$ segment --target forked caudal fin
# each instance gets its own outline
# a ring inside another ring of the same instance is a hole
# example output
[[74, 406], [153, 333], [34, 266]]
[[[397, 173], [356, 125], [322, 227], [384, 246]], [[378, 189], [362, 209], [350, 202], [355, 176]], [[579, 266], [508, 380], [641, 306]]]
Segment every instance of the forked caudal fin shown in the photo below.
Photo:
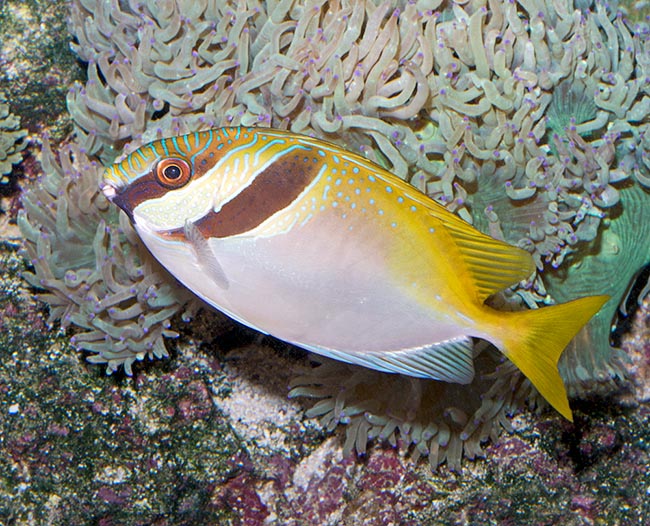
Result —
[[560, 356], [570, 341], [610, 297], [602, 295], [586, 297], [562, 304], [527, 311], [511, 313], [512, 317], [507, 330], [503, 330], [500, 338], [503, 344], [502, 352], [512, 361], [533, 384], [544, 398], [560, 413], [569, 420], [573, 421], [565, 387], [557, 366]]

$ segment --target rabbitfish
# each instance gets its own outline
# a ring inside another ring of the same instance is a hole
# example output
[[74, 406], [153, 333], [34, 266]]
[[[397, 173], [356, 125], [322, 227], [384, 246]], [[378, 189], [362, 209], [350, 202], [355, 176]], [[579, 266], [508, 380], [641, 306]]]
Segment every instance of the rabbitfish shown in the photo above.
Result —
[[233, 127], [205, 131], [159, 140], [140, 148], [105, 170], [102, 185], [104, 194], [127, 213], [143, 242], [164, 267], [199, 297], [241, 323], [322, 355], [383, 371], [464, 384], [473, 381], [473, 337], [489, 341], [519, 367], [551, 405], [568, 419], [572, 418], [566, 392], [557, 368], [558, 359], [569, 341], [606, 300], [605, 296], [586, 297], [569, 303], [521, 312], [501, 312], [484, 305], [487, 297], [531, 275], [535, 266], [529, 253], [483, 234], [375, 163], [328, 142], [280, 130]]

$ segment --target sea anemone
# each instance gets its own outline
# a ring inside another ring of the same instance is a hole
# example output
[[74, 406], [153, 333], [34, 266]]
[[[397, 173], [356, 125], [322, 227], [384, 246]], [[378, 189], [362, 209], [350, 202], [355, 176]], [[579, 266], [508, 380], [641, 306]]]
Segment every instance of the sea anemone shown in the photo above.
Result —
[[[595, 101], [595, 90], [593, 86], [587, 86], [577, 78], [572, 81], [564, 80], [553, 90], [546, 114], [547, 129], [551, 136], [551, 140], [546, 140], [555, 148], [555, 141], [561, 140], [568, 143], [569, 139], [566, 135], [566, 131], [572, 129], [596, 118], [597, 114], [597, 107]], [[591, 134], [588, 130], [585, 135]]]
[[3, 95], [0, 92], [0, 185], [5, 185], [10, 183], [9, 175], [12, 171], [14, 165], [19, 163], [22, 159], [22, 151], [26, 145], [25, 138], [27, 134], [26, 130], [20, 129], [20, 119], [16, 116], [10, 113], [9, 106], [4, 99]]
[[[619, 304], [624, 307], [619, 317], [623, 320], [630, 314], [625, 309], [626, 299], [625, 294], [633, 284], [640, 269], [650, 264], [650, 222], [646, 219], [650, 205], [650, 192], [639, 185], [628, 184], [620, 190], [622, 206], [607, 220], [604, 230], [595, 244], [577, 259], [570, 256], [568, 263], [556, 272], [546, 276], [546, 285], [551, 296], [558, 302], [569, 301], [572, 297], [606, 293], [613, 297], [592, 319], [588, 324], [572, 341], [563, 354], [559, 363], [560, 371], [570, 394], [595, 393], [607, 394], [612, 392], [626, 376], [626, 370], [629, 366], [629, 358], [620, 348], [612, 346], [612, 322], [617, 316]], [[639, 304], [650, 291], [650, 282], [637, 291], [638, 297], [632, 299]]]
[[[562, 295], [548, 276], [579, 260], [597, 243], [606, 215], [622, 206], [619, 189], [626, 185], [650, 185], [648, 150], [650, 70], [648, 34], [642, 26], [633, 31], [621, 16], [597, 0], [578, 10], [571, 0], [425, 0], [376, 3], [370, 0], [236, 2], [207, 0], [123, 1], [72, 0], [70, 24], [79, 58], [88, 64], [88, 81], [72, 86], [67, 101], [75, 125], [76, 141], [62, 151], [60, 167], [47, 152], [44, 178], [27, 193], [21, 224], [35, 269], [29, 282], [50, 291], [42, 297], [53, 306], [51, 319], [83, 328], [76, 343], [91, 352], [91, 360], [107, 362], [110, 371], [144, 356], [166, 355], [162, 337], [173, 335], [167, 324], [186, 301], [142, 250], [132, 232], [97, 193], [98, 159], [105, 163], [151, 139], [223, 125], [275, 126], [331, 140], [375, 160], [487, 233], [529, 250], [543, 276], [491, 300], [504, 308], [536, 307]], [[479, 455], [481, 442], [497, 435], [507, 413], [535, 398], [529, 384], [507, 363], [498, 365], [491, 350], [484, 350], [479, 357], [481, 374], [471, 385], [462, 387], [402, 378], [325, 362], [296, 381], [292, 394], [324, 398], [309, 414], [321, 414], [329, 427], [348, 422], [348, 449], [364, 450], [366, 439], [375, 435], [412, 444], [435, 465], [443, 458], [456, 468], [461, 455]], [[592, 360], [591, 349], [577, 347], [566, 364], [578, 395], [596, 378], [622, 375], [607, 341], [595, 348], [603, 359]], [[568, 120], [562, 116], [567, 106], [579, 102], [580, 111]], [[572, 297], [573, 280], [560, 285]], [[89, 218], [83, 225], [76, 220], [82, 212]], [[401, 402], [393, 393], [412, 393]]]
[[459, 471], [463, 457], [471, 459], [486, 456], [482, 446], [489, 440], [495, 441], [503, 428], [510, 430], [509, 416], [516, 410], [537, 399], [535, 391], [529, 381], [509, 362], [503, 360], [498, 352], [491, 348], [487, 348], [475, 359], [476, 377], [469, 390], [466, 386], [384, 373], [319, 357], [314, 357], [318, 365], [293, 380], [290, 395], [317, 399], [316, 403], [305, 413], [309, 417], [318, 417], [325, 428], [331, 431], [339, 424], [346, 425], [346, 438], [343, 448], [345, 455], [353, 452], [364, 455], [369, 441], [378, 440], [412, 453], [414, 461], [426, 456], [432, 470], [445, 461], [450, 469]]
[[[635, 135], [644, 136], [649, 104], [644, 64], [635, 61], [646, 45], [640, 34], [632, 34], [622, 18], [597, 2], [583, 15], [567, 0], [552, 2], [506, 2], [474, 0], [467, 2], [403, 2], [375, 4], [369, 1], [301, 2], [270, 4], [218, 2], [214, 5], [168, 1], [163, 9], [150, 11], [147, 4], [114, 4], [109, 14], [101, 3], [73, 1], [72, 28], [78, 42], [74, 50], [89, 64], [87, 85], [74, 85], [68, 97], [80, 142], [89, 152], [109, 161], [123, 145], [128, 151], [153, 137], [230, 124], [274, 126], [327, 138], [366, 153], [470, 221], [499, 234], [503, 224], [516, 227], [506, 238], [531, 250], [541, 268], [548, 262], [558, 267], [578, 243], [595, 239], [603, 210], [616, 204], [619, 195], [611, 184], [629, 176], [615, 149], [643, 150]], [[493, 191], [509, 197], [501, 210], [489, 206]], [[527, 208], [522, 218], [516, 209]], [[570, 105], [572, 117], [564, 118]]]
[[163, 338], [176, 337], [177, 333], [170, 329], [170, 320], [188, 300], [189, 294], [177, 287], [166, 273], [146, 252], [129, 224], [97, 190], [102, 167], [91, 159], [74, 143], [64, 146], [60, 152], [58, 164], [46, 141], [43, 156], [43, 167], [47, 176], [35, 184], [23, 196], [23, 210], [18, 219], [33, 272], [24, 272], [24, 278], [35, 288], [48, 290], [39, 297], [50, 306], [49, 325], [58, 319], [64, 329], [72, 324], [82, 330], [73, 336], [72, 341], [77, 348], [90, 352], [89, 361], [93, 363], [106, 363], [109, 374], [122, 366], [130, 376], [132, 363], [147, 356], [160, 358], [169, 356]]

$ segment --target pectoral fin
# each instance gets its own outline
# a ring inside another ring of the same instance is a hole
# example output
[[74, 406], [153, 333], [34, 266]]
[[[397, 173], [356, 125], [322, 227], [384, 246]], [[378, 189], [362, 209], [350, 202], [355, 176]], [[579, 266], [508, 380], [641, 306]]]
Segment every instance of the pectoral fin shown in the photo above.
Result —
[[192, 247], [201, 268], [218, 286], [224, 289], [228, 289], [229, 283], [225, 274], [206, 238], [202, 234], [197, 226], [190, 221], [186, 221], [184, 228], [184, 233], [188, 242]]
[[384, 372], [397, 373], [415, 377], [435, 379], [452, 383], [467, 384], [471, 382], [474, 376], [473, 355], [473, 344], [471, 338], [460, 338], [426, 346], [382, 352], [344, 351], [297, 343], [302, 347], [325, 356], [350, 363], [372, 368]]

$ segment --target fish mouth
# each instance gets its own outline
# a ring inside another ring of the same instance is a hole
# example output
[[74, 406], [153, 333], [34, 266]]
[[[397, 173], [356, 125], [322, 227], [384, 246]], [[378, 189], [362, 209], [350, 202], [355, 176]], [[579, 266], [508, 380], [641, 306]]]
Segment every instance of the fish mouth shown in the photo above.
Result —
[[117, 195], [117, 191], [114, 187], [107, 183], [103, 182], [101, 182], [99, 186], [100, 190], [104, 195], [104, 196], [112, 202]]
[[102, 181], [99, 185], [100, 190], [109, 201], [124, 211], [133, 223], [134, 218], [132, 212], [125, 201], [124, 197], [121, 192], [109, 183]]

